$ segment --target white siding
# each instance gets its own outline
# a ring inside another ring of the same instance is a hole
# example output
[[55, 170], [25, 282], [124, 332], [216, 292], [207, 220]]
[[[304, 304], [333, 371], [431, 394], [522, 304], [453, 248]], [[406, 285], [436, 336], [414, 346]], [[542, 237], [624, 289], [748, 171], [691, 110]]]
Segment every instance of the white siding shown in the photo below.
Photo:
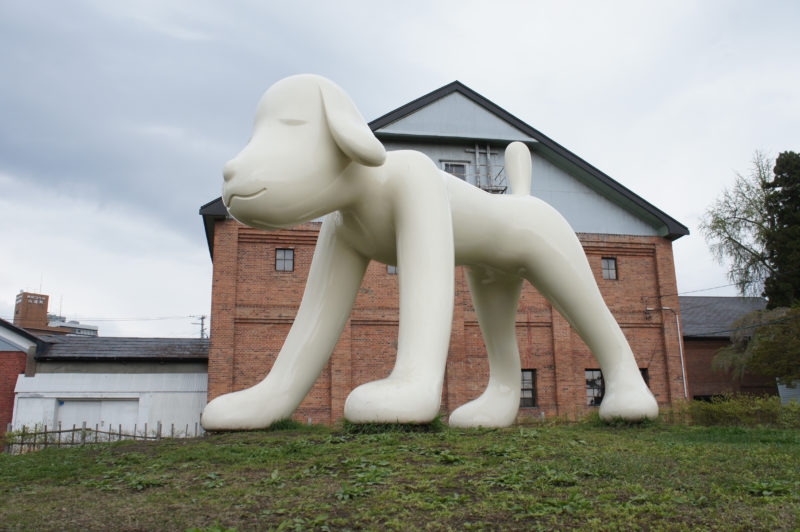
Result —
[[19, 376], [16, 384], [13, 423], [14, 429], [46, 425], [55, 427], [60, 420], [63, 426], [80, 425], [86, 420], [88, 426], [117, 427], [122, 424], [124, 430], [131, 430], [135, 424], [140, 432], [146, 423], [153, 430], [160, 421], [164, 431], [169, 431], [173, 423], [177, 431], [183, 432], [188, 424], [193, 434], [195, 423], [199, 422], [201, 412], [206, 403], [207, 391], [207, 373], [111, 374], [53, 373], [40, 373], [33, 377]]
[[459, 93], [452, 93], [397, 121], [377, 130], [381, 132], [403, 134], [507, 140], [535, 140], [524, 133]]
[[591, 188], [544, 158], [533, 155], [532, 160], [532, 193], [558, 210], [567, 220], [576, 232], [654, 236], [659, 234], [656, 228], [646, 223], [640, 218]]
[[[532, 194], [556, 208], [567, 220], [576, 232], [649, 236], [659, 236], [658, 229], [585, 184], [580, 180], [534, 152], [532, 156]], [[384, 143], [388, 150], [407, 149], [417, 150], [426, 154], [441, 168], [441, 161], [464, 161], [470, 163], [474, 160], [474, 154], [464, 150], [475, 148], [473, 143], [457, 144], [432, 144], [393, 142]], [[505, 146], [497, 145], [491, 148], [499, 154], [495, 156], [494, 175], [504, 167], [504, 154]], [[501, 171], [499, 183], [507, 186], [506, 174]], [[470, 178], [469, 182], [474, 185], [474, 179]]]
[[787, 404], [792, 401], [800, 404], [800, 382], [795, 381], [792, 383], [795, 387], [788, 387], [788, 386], [779, 384], [777, 385], [780, 398], [782, 404]]

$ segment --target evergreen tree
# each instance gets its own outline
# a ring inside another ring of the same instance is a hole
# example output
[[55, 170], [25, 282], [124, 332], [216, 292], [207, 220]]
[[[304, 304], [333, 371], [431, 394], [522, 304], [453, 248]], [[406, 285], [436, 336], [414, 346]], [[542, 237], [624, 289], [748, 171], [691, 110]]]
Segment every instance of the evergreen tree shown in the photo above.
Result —
[[767, 259], [771, 272], [764, 284], [764, 294], [768, 299], [768, 308], [788, 307], [800, 301], [800, 154], [790, 151], [782, 153], [777, 157], [773, 172], [775, 177], [765, 185], [766, 193], [766, 212], [769, 223], [764, 240]]
[[706, 212], [701, 228], [718, 260], [730, 260], [729, 278], [737, 284], [742, 294], [762, 294], [768, 298], [767, 310], [753, 312], [735, 323], [730, 346], [721, 349], [712, 361], [715, 368], [730, 372], [739, 379], [746, 373], [774, 377], [784, 384], [800, 381], [800, 155], [789, 150], [779, 155], [771, 172], [771, 164], [763, 155], [756, 153], [752, 172], [748, 177], [738, 176], [732, 189], [723, 191], [721, 196]]

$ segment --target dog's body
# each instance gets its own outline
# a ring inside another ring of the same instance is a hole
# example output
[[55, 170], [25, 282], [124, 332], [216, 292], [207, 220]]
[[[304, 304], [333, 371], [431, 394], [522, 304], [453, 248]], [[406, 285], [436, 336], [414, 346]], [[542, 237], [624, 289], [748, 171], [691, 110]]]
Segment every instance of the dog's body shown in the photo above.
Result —
[[491, 195], [439, 170], [429, 158], [413, 150], [386, 153], [343, 91], [327, 80], [316, 76], [296, 76], [277, 83], [261, 99], [250, 144], [226, 166], [223, 199], [231, 215], [247, 225], [267, 229], [291, 226], [325, 215], [305, 292], [296, 319], [269, 375], [254, 387], [215, 398], [204, 410], [202, 422], [207, 431], [260, 428], [292, 415], [326, 364], [346, 322], [366, 268], [371, 259], [399, 266], [400, 324], [396, 366], [388, 378], [358, 386], [347, 399], [344, 416], [352, 422], [428, 422], [438, 414], [452, 319], [455, 264], [468, 266], [468, 280], [490, 361], [490, 383], [482, 396], [453, 411], [449, 424], [461, 426], [505, 426], [514, 422], [520, 401], [520, 365], [515, 332], [516, 310], [523, 278], [531, 282], [572, 324], [596, 356], [605, 377], [606, 393], [599, 413], [605, 418], [640, 419], [657, 416], [657, 403], [642, 380], [627, 341], [603, 301], [579, 241], [565, 220], [548, 204], [530, 196], [530, 155], [521, 143], [513, 143], [506, 155], [513, 195]]

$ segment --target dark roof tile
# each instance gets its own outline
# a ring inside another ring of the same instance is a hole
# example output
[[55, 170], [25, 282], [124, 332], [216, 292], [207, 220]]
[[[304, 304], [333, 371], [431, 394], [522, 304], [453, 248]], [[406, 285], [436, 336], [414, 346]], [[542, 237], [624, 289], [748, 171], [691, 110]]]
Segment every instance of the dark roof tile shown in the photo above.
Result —
[[53, 336], [43, 336], [42, 339], [49, 344], [49, 349], [37, 356], [37, 360], [118, 360], [179, 361], [195, 360], [199, 361], [208, 360], [209, 340], [196, 338], [157, 338], [111, 337]]
[[695, 296], [679, 296], [683, 337], [716, 338], [728, 338], [734, 322], [745, 315], [755, 310], [763, 310], [766, 305], [766, 300], [759, 297], [717, 297]]

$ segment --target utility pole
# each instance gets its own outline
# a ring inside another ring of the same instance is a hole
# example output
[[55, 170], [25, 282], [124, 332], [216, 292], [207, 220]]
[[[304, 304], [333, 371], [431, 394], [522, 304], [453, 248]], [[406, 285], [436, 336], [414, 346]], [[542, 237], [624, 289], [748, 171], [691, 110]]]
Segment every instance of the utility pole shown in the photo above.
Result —
[[205, 320], [207, 319], [207, 315], [194, 315], [193, 318], [199, 318], [200, 322], [195, 322], [191, 324], [196, 325], [200, 325], [200, 338], [203, 339], [207, 338], [206, 330], [205, 325]]

